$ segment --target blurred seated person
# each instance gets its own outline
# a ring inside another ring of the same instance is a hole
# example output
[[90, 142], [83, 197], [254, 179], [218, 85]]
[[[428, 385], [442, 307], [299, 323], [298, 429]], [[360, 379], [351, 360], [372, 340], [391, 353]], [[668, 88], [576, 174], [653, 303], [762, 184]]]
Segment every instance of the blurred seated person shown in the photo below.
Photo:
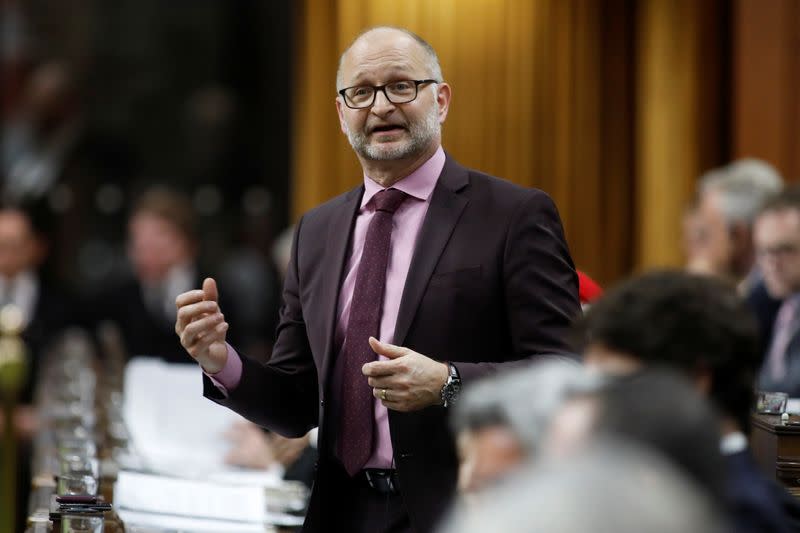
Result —
[[497, 486], [488, 488], [479, 506], [461, 504], [451, 511], [450, 516], [439, 531], [443, 533], [483, 533], [487, 532], [522, 533], [556, 532], [561, 533], [729, 533], [712, 499], [686, 475], [661, 457], [645, 448], [626, 441], [602, 441], [594, 444], [577, 456], [565, 461], [541, 461], [525, 464], [521, 470]]
[[[35, 208], [4, 205], [0, 207], [0, 308], [14, 307], [19, 314], [21, 326], [21, 337], [27, 348], [29, 368], [27, 379], [18, 394], [12, 425], [20, 440], [16, 462], [18, 503], [17, 514], [17, 527], [23, 526], [27, 508], [27, 498], [30, 491], [30, 439], [38, 428], [38, 418], [33, 402], [33, 391], [37, 379], [40, 362], [49, 346], [67, 326], [75, 321], [76, 312], [68, 297], [45, 277], [41, 271], [48, 250], [44, 212]], [[0, 434], [4, 429], [4, 421], [0, 420]]]
[[753, 226], [759, 210], [765, 201], [783, 189], [783, 178], [769, 163], [755, 159], [740, 159], [723, 167], [711, 170], [701, 177], [697, 187], [696, 202], [687, 212], [684, 219], [684, 243], [687, 259], [687, 271], [718, 276], [738, 284], [740, 293], [746, 300], [758, 318], [763, 352], [771, 334], [771, 330], [780, 302], [769, 295], [756, 262], [753, 244]]
[[720, 431], [720, 449], [726, 461], [726, 498], [730, 521], [738, 532], [786, 532], [800, 530], [800, 505], [785, 490], [759, 470], [748, 448], [749, 421], [754, 399], [755, 380], [761, 361], [757, 340], [757, 326], [753, 317], [732, 286], [717, 278], [674, 271], [649, 273], [626, 282], [605, 293], [581, 320], [579, 327], [584, 343], [584, 361], [587, 366], [614, 375], [631, 375], [647, 367], [671, 368], [687, 376], [699, 392], [710, 399], [717, 411]]
[[687, 256], [687, 268], [690, 272], [714, 275], [728, 279], [736, 283], [744, 282], [743, 293], [759, 279], [754, 270], [755, 260], [752, 239], [752, 229], [757, 214], [761, 206], [767, 199], [781, 190], [783, 186], [783, 179], [772, 166], [765, 162], [755, 159], [741, 159], [723, 167], [711, 170], [702, 176], [698, 184], [696, 205], [689, 210], [685, 219], [684, 238]]
[[235, 424], [226, 432], [225, 437], [231, 443], [231, 448], [225, 460], [229, 465], [261, 470], [278, 469], [283, 479], [299, 481], [311, 487], [314, 477], [315, 463], [317, 458], [316, 445], [316, 429], [300, 438], [287, 438], [265, 430], [252, 423], [244, 421]]
[[[225, 460], [230, 465], [256, 469], [281, 469], [283, 479], [300, 481], [310, 487], [313, 481], [317, 457], [315, 429], [300, 438], [287, 438], [263, 429], [249, 422], [234, 424], [226, 433], [226, 438], [230, 441], [231, 449]], [[252, 295], [253, 287], [260, 287], [264, 292], [264, 298], [246, 303], [249, 307], [257, 306], [274, 305], [277, 314], [278, 301], [271, 298], [267, 287], [263, 283], [273, 274], [273, 269], [261, 264], [263, 271], [261, 275], [267, 278], [255, 283], [252, 268], [247, 268], [242, 272], [241, 267], [247, 265], [241, 261], [232, 262], [227, 261], [221, 277], [231, 290], [234, 297], [228, 300], [240, 305]], [[287, 227], [276, 239], [270, 251], [271, 261], [274, 266], [275, 275], [282, 281], [289, 263], [294, 226]], [[254, 331], [259, 325], [263, 330], [265, 322], [270, 324], [267, 331], [261, 331], [260, 335], [269, 339], [271, 344], [275, 325], [271, 320], [254, 320], [250, 329]], [[251, 267], [259, 265], [262, 261], [252, 261]], [[262, 313], [249, 313], [253, 319]], [[262, 350], [268, 357], [271, 350]], [[245, 314], [241, 308], [237, 316]], [[274, 314], [267, 310], [267, 315]], [[255, 252], [256, 246], [251, 249]]]
[[724, 501], [724, 484], [725, 468], [719, 448], [719, 431], [717, 418], [710, 404], [693, 387], [686, 377], [666, 369], [646, 369], [632, 375], [611, 379], [592, 388], [574, 391], [554, 412], [541, 446], [543, 460], [571, 460], [593, 446], [596, 441], [623, 441], [630, 442], [659, 454], [695, 483], [712, 501], [721, 506]]
[[42, 198], [50, 191], [57, 182], [73, 169], [69, 168], [73, 162], [75, 149], [80, 139], [82, 122], [74, 79], [67, 64], [55, 61], [43, 63], [35, 68], [25, 83], [24, 97], [18, 108], [2, 128], [2, 157], [0, 161], [5, 179], [2, 184], [2, 194], [4, 199], [16, 202]]
[[176, 314], [175, 299], [177, 295], [202, 283], [203, 278], [197, 264], [197, 243], [195, 229], [195, 215], [190, 201], [182, 194], [164, 187], [156, 187], [145, 191], [135, 204], [128, 220], [128, 255], [133, 274], [130, 278], [100, 296], [98, 321], [109, 318], [119, 326], [128, 356], [156, 356], [168, 362], [192, 363], [193, 361], [182, 347], [175, 333], [174, 325]]
[[783, 301], [776, 315], [765, 353], [764, 363], [759, 374], [759, 388], [763, 390], [785, 392], [794, 397], [800, 396], [800, 308], [800, 232], [800, 189], [793, 187], [770, 199], [762, 208], [755, 222], [754, 240], [758, 261], [767, 290], [772, 297]]
[[[13, 306], [21, 314], [21, 336], [28, 349], [30, 367], [29, 378], [21, 393], [20, 402], [30, 405], [39, 362], [47, 346], [69, 325], [78, 323], [75, 309], [67, 295], [44, 276], [41, 269], [47, 254], [48, 245], [45, 231], [44, 212], [34, 207], [0, 206], [0, 307]], [[18, 420], [21, 425], [18, 429], [27, 435], [34, 430], [34, 419], [22, 414]], [[28, 412], [25, 408], [20, 413]]]
[[[237, 334], [242, 352], [257, 354], [257, 358], [263, 362], [269, 359], [272, 350], [278, 319], [283, 281], [289, 260], [290, 250], [286, 250], [285, 254], [276, 255], [272, 253], [273, 246], [267, 246], [268, 232], [264, 232], [264, 226], [269, 224], [265, 216], [256, 216], [247, 213], [239, 223], [239, 243], [227, 253], [219, 269], [218, 281], [226, 287], [226, 294], [229, 308], [241, 322], [237, 326]], [[287, 235], [289, 249], [293, 233], [293, 225], [275, 241], [282, 243]], [[275, 245], [283, 248], [283, 243]]]
[[451, 425], [455, 434], [460, 464], [459, 468], [458, 487], [462, 495], [474, 494], [500, 481], [537, 453], [551, 417], [572, 389], [588, 387], [598, 381], [595, 377], [587, 374], [578, 362], [564, 358], [553, 357], [538, 361], [525, 368], [504, 373], [484, 379], [464, 392], [452, 416]]

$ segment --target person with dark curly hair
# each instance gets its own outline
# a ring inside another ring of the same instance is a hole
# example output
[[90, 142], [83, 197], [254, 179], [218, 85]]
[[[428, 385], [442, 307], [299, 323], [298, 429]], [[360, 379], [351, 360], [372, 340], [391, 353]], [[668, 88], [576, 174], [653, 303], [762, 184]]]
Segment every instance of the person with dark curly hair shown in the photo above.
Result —
[[666, 367], [680, 371], [690, 378], [698, 390], [708, 396], [718, 411], [721, 436], [720, 446], [727, 463], [726, 497], [732, 522], [740, 532], [780, 532], [797, 531], [800, 526], [800, 506], [780, 487], [759, 471], [748, 449], [749, 415], [753, 403], [756, 377], [761, 362], [756, 321], [733, 287], [722, 281], [710, 277], [670, 271], [647, 273], [626, 282], [606, 293], [589, 311], [578, 325], [585, 363], [589, 366], [614, 374], [630, 374], [647, 367]]

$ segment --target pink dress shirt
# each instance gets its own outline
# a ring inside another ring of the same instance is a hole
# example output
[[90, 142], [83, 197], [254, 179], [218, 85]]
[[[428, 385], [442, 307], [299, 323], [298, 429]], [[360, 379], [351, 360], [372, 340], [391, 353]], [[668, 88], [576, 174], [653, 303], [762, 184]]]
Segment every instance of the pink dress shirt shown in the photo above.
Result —
[[[394, 214], [391, 241], [391, 251], [387, 268], [383, 310], [378, 338], [383, 342], [392, 343], [401, 300], [418, 234], [430, 204], [430, 198], [445, 162], [445, 154], [440, 146], [433, 156], [415, 171], [391, 186], [406, 193], [410, 196]], [[348, 322], [355, 281], [368, 227], [375, 210], [370, 201], [374, 195], [384, 188], [364, 174], [365, 190], [355, 224], [349, 257], [345, 270], [345, 275], [339, 294], [334, 346], [337, 356], [341, 351]], [[379, 400], [375, 399], [375, 448], [365, 467], [372, 468], [391, 468], [393, 464], [393, 451], [390, 437], [387, 410]], [[226, 365], [220, 372], [209, 376], [224, 395], [237, 386], [241, 378], [242, 364], [236, 352], [229, 345]], [[338, 396], [341, 384], [339, 365], [335, 365], [331, 391], [334, 398]]]

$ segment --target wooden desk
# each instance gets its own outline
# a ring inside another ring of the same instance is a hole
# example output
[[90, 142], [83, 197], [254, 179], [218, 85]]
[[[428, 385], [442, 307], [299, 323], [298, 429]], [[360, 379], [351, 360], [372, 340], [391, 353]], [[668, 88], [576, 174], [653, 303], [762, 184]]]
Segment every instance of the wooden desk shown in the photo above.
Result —
[[754, 414], [751, 418], [752, 424], [752, 431], [750, 443], [755, 459], [764, 472], [785, 486], [790, 493], [800, 499], [800, 416], [790, 415], [790, 422], [798, 425], [783, 425], [779, 415]]

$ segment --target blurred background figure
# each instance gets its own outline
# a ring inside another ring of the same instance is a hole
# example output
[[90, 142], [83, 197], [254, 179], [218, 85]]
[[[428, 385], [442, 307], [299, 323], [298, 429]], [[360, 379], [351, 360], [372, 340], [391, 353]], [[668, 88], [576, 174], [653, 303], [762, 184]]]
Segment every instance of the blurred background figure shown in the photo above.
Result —
[[[239, 320], [236, 335], [239, 344], [236, 346], [262, 362], [270, 359], [280, 306], [283, 278], [289, 259], [289, 251], [285, 257], [274, 258], [269, 242], [262, 230], [264, 226], [263, 217], [245, 211], [245, 215], [237, 233], [238, 243], [226, 256], [219, 268], [218, 281], [225, 287], [227, 305]], [[288, 245], [291, 246], [292, 233], [290, 228]]]
[[767, 199], [780, 192], [783, 186], [783, 178], [769, 163], [755, 159], [742, 159], [708, 172], [701, 177], [697, 186], [695, 204], [689, 208], [684, 218], [684, 246], [687, 258], [687, 271], [718, 276], [738, 284], [739, 291], [753, 310], [760, 323], [762, 351], [766, 349], [775, 315], [781, 301], [769, 295], [764, 284], [762, 273], [757, 266], [753, 243], [753, 225], [760, 208]]
[[197, 251], [195, 216], [191, 202], [182, 194], [163, 186], [146, 190], [135, 205], [128, 219], [128, 254], [131, 272], [126, 280], [99, 295], [96, 300], [97, 322], [108, 319], [116, 323], [120, 329], [129, 357], [141, 355], [158, 357], [169, 362], [194, 362], [182, 348], [174, 330], [176, 312], [175, 299], [178, 294], [200, 286], [203, 279], [201, 268], [197, 261]]
[[587, 366], [615, 375], [630, 375], [646, 367], [667, 367], [684, 374], [701, 394], [708, 397], [718, 412], [719, 446], [725, 459], [727, 515], [737, 532], [795, 532], [800, 526], [800, 504], [773, 480], [767, 479], [758, 468], [749, 450], [747, 437], [754, 398], [755, 379], [762, 359], [758, 350], [756, 321], [732, 286], [716, 278], [673, 271], [648, 273], [619, 285], [606, 293], [584, 317], [579, 328], [584, 342], [584, 361]]
[[100, 132], [88, 118], [85, 106], [85, 95], [73, 68], [66, 60], [45, 60], [33, 67], [25, 77], [22, 98], [3, 126], [0, 174], [3, 178], [0, 193], [5, 201], [41, 204], [60, 220], [53, 228], [51, 271], [62, 284], [68, 284], [76, 289], [85, 289], [85, 281], [105, 265], [96, 260], [84, 272], [81, 259], [86, 249], [93, 250], [92, 237], [100, 234], [107, 238], [116, 236], [113, 229], [122, 223], [118, 216], [122, 214], [123, 190], [120, 184], [129, 182], [136, 168], [135, 157], [126, 144], [108, 132]]
[[600, 441], [609, 440], [627, 441], [660, 455], [690, 480], [720, 507], [724, 504], [725, 468], [719, 448], [719, 428], [714, 411], [708, 403], [692, 386], [685, 377], [668, 370], [647, 369], [632, 375], [611, 380], [592, 390], [577, 390], [571, 393], [555, 411], [542, 447], [542, 459], [571, 460]]
[[16, 202], [46, 197], [58, 181], [65, 178], [64, 173], [69, 171], [73, 153], [82, 132], [82, 118], [78, 110], [73, 77], [68, 67], [64, 63], [50, 62], [40, 66], [30, 75], [24, 94], [25, 99], [3, 129], [2, 170], [6, 178], [3, 187], [3, 198]]
[[[74, 308], [74, 302], [40, 270], [47, 256], [49, 239], [46, 234], [47, 223], [44, 216], [35, 208], [6, 205], [0, 206], [0, 308], [10, 305], [15, 307], [20, 313], [23, 325], [22, 336], [30, 353], [31, 372], [28, 386], [23, 390], [22, 401], [27, 404], [32, 401], [32, 385], [36, 378], [37, 363], [48, 345], [70, 324], [80, 323], [80, 310]], [[19, 420], [27, 420], [23, 429], [28, 433], [31, 429], [28, 417], [23, 417]]]
[[765, 360], [759, 376], [759, 386], [762, 390], [786, 392], [793, 397], [800, 396], [800, 311], [800, 225], [800, 189], [792, 187], [768, 201], [761, 210], [755, 222], [754, 240], [759, 266], [769, 295], [782, 303], [778, 311], [760, 317], [762, 322], [766, 339]]
[[[41, 362], [46, 352], [67, 326], [80, 322], [80, 309], [76, 309], [73, 301], [40, 271], [47, 257], [49, 238], [47, 232], [48, 224], [44, 212], [33, 207], [23, 207], [4, 204], [0, 206], [0, 309], [14, 308], [19, 315], [22, 327], [21, 337], [27, 349], [28, 363], [28, 376], [19, 394], [13, 415], [12, 426], [17, 436], [17, 460], [15, 465], [2, 465], [16, 470], [17, 482], [17, 527], [21, 527], [27, 514], [27, 503], [30, 490], [30, 479], [31, 440], [39, 426], [39, 417], [33, 401], [33, 390], [38, 378]], [[0, 420], [0, 433], [4, 425]]]
[[687, 253], [687, 268], [690, 272], [705, 273], [720, 276], [742, 284], [743, 293], [747, 293], [759, 280], [758, 273], [754, 271], [755, 259], [752, 242], [752, 227], [759, 209], [765, 200], [780, 191], [783, 186], [783, 179], [772, 166], [762, 160], [744, 159], [710, 171], [702, 176], [698, 184], [696, 205], [687, 215], [684, 240]]
[[454, 509], [441, 531], [445, 533], [483, 533], [489, 531], [501, 531], [505, 533], [532, 533], [543, 532], [576, 533], [594, 532], [599, 533], [718, 533], [729, 531], [717, 511], [713, 501], [682, 472], [658, 455], [638, 446], [622, 441], [596, 443], [579, 455], [568, 460], [541, 462], [529, 465], [500, 485], [487, 490], [484, 504], [478, 507], [462, 505]]
[[588, 375], [577, 362], [555, 356], [534, 363], [524, 368], [485, 379], [466, 390], [452, 414], [451, 424], [456, 435], [460, 463], [458, 486], [462, 495], [477, 493], [497, 483], [527, 460], [533, 460], [537, 455], [551, 418], [568, 394], [577, 389], [584, 390], [598, 382], [595, 376]]
[[[237, 307], [237, 316], [246, 316], [244, 332], [238, 335], [246, 338], [241, 342], [254, 348], [253, 355], [259, 354], [263, 361], [268, 360], [271, 354], [272, 339], [277, 322], [277, 315], [280, 299], [279, 293], [290, 259], [292, 242], [295, 226], [291, 225], [279, 234], [268, 253], [259, 254], [258, 224], [242, 229], [250, 238], [251, 248], [244, 248], [224, 263], [220, 279], [229, 293], [228, 301]], [[301, 481], [311, 488], [317, 456], [317, 433], [314, 429], [302, 438], [287, 438], [265, 430], [251, 423], [233, 425], [226, 434], [232, 448], [225, 460], [231, 465], [257, 469], [278, 468], [283, 470], [283, 479]]]
[[226, 463], [239, 467], [263, 470], [277, 470], [285, 480], [300, 481], [310, 488], [313, 482], [317, 457], [316, 444], [316, 430], [300, 438], [287, 438], [264, 430], [251, 422], [241, 422], [230, 427], [225, 436], [232, 446], [225, 459]]

